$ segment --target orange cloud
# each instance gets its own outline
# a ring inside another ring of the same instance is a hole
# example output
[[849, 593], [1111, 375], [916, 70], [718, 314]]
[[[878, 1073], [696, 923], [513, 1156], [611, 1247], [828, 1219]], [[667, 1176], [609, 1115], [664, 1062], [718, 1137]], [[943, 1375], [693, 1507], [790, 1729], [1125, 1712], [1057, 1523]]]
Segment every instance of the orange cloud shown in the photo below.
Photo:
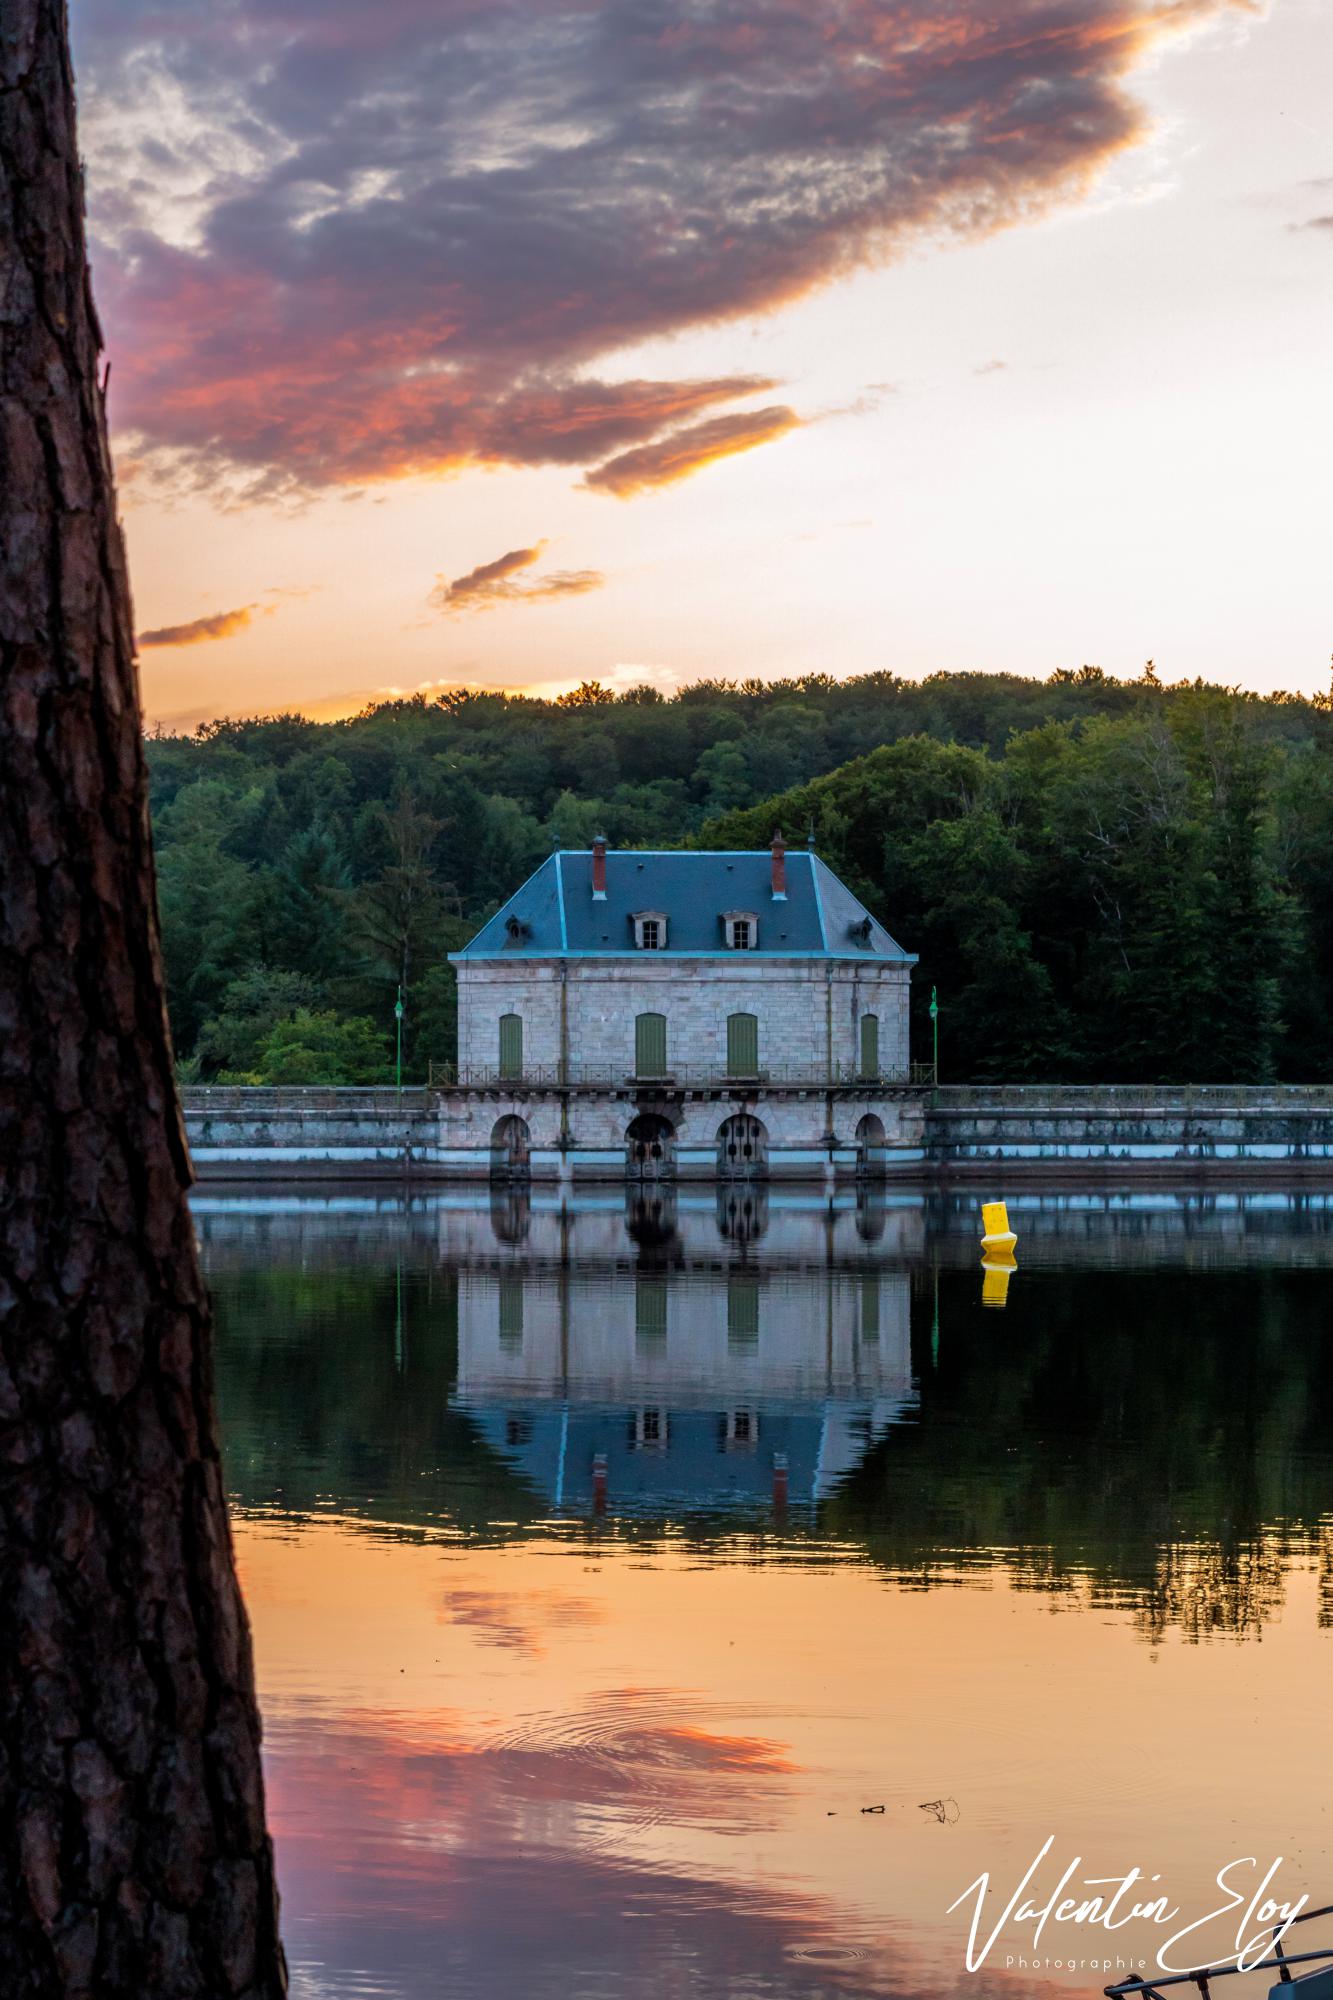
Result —
[[492, 608], [499, 603], [544, 601], [582, 595], [600, 588], [606, 579], [596, 570], [557, 570], [538, 577], [515, 580], [539, 561], [547, 543], [542, 541], [531, 547], [512, 550], [450, 582], [441, 575], [428, 601], [433, 608], [449, 613]]
[[139, 648], [146, 648], [193, 645], [228, 638], [250, 626], [256, 613], [265, 614], [273, 608], [253, 604], [210, 615], [182, 624], [152, 629], [139, 634], [137, 642]]
[[753, 412], [728, 414], [681, 429], [658, 441], [626, 452], [589, 471], [583, 484], [588, 488], [626, 498], [655, 487], [677, 483], [710, 464], [747, 451], [785, 435], [803, 422], [788, 406], [775, 405]]

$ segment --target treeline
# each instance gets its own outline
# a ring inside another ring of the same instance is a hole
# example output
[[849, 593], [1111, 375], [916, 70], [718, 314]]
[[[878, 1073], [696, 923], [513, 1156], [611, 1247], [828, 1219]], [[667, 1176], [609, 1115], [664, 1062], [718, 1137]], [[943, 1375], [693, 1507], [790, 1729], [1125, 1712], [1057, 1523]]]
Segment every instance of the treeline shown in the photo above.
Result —
[[294, 715], [212, 725], [148, 743], [170, 1007], [186, 1079], [276, 1082], [380, 1082], [393, 1074], [395, 993], [403, 988], [405, 1076], [453, 1055], [457, 1003], [448, 957], [554, 846], [585, 847], [598, 830], [620, 846], [765, 845], [776, 823], [797, 843], [811, 827], [821, 853], [921, 960], [915, 983], [917, 1051], [927, 1051], [930, 987], [939, 989], [942, 1074], [951, 1079], [1178, 1081], [1325, 1080], [1333, 1071], [1325, 1025], [1333, 992], [1333, 710], [1326, 702], [1159, 681], [1151, 668], [1134, 684], [1086, 668], [1041, 681], [985, 674], [695, 684], [669, 700], [646, 687], [615, 698], [593, 684], [557, 702], [465, 692], [386, 703], [346, 723], [316, 724]]

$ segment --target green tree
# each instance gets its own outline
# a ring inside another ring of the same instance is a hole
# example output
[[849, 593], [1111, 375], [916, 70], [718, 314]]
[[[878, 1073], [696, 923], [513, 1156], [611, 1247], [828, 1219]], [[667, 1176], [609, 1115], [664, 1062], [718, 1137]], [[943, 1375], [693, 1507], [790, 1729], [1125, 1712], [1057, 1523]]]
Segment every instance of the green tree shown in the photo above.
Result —
[[363, 1017], [341, 1018], [331, 1011], [316, 1012], [300, 1007], [291, 1018], [278, 1022], [266, 1036], [253, 1071], [221, 1074], [220, 1082], [278, 1086], [367, 1085], [389, 1082], [393, 1076], [386, 1040], [370, 1019]]

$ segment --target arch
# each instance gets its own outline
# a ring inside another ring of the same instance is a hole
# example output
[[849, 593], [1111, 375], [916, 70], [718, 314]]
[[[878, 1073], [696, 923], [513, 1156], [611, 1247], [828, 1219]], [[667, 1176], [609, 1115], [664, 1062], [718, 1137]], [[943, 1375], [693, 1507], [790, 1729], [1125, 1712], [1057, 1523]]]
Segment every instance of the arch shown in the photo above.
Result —
[[641, 1078], [663, 1077], [667, 1071], [667, 1020], [665, 1015], [657, 1012], [644, 1012], [635, 1017], [635, 1074]]
[[717, 1164], [719, 1176], [725, 1179], [749, 1179], [766, 1178], [768, 1171], [768, 1133], [761, 1121], [751, 1113], [741, 1112], [728, 1117], [719, 1128], [717, 1139]]
[[769, 1221], [769, 1198], [767, 1188], [750, 1184], [718, 1186], [716, 1198], [716, 1219], [719, 1235], [725, 1240], [745, 1246], [758, 1241], [765, 1235]]
[[751, 1012], [739, 1011], [727, 1016], [727, 1073], [729, 1077], [756, 1077], [759, 1073], [759, 1017]]
[[520, 1078], [523, 1073], [524, 1056], [522, 1016], [509, 1012], [500, 1016], [498, 1026], [498, 1064], [500, 1077], [506, 1079]]
[[675, 1172], [675, 1129], [669, 1120], [659, 1113], [640, 1113], [631, 1121], [626, 1133], [626, 1171], [629, 1178], [635, 1181], [655, 1180], [673, 1177]]
[[882, 1120], [876, 1113], [866, 1113], [857, 1123], [855, 1134], [857, 1152], [856, 1171], [859, 1177], [866, 1178], [882, 1175], [885, 1170], [886, 1131]]
[[499, 1119], [493, 1128], [490, 1141], [490, 1169], [492, 1178], [511, 1181], [526, 1180], [530, 1177], [530, 1155], [531, 1135], [526, 1121], [514, 1113]]
[[859, 1072], [862, 1076], [877, 1077], [880, 1073], [880, 1019], [876, 1013], [864, 1013], [860, 1022]]

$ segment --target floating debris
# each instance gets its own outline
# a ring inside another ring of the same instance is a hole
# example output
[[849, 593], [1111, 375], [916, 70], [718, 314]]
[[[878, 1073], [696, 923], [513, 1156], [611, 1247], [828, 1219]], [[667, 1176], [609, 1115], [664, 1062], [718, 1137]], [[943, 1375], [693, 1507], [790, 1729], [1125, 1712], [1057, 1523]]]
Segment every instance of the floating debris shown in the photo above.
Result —
[[956, 1800], [951, 1796], [919, 1804], [919, 1810], [930, 1813], [940, 1824], [954, 1824], [961, 1814]]

